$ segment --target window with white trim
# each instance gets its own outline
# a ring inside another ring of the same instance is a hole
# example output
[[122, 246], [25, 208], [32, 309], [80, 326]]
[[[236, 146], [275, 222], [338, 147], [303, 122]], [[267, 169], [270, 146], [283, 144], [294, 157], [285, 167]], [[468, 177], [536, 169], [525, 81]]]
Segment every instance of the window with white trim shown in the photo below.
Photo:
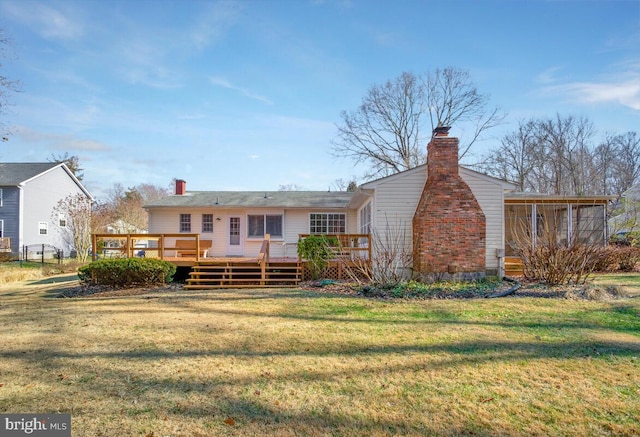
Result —
[[38, 229], [39, 235], [47, 235], [48, 233], [48, 222], [38, 222]]
[[262, 215], [247, 215], [248, 231], [248, 238], [263, 238], [265, 234], [269, 234], [273, 238], [283, 238], [283, 215], [269, 214]]
[[202, 214], [202, 232], [205, 233], [212, 233], [213, 231], [213, 214]]
[[309, 230], [310, 234], [342, 234], [346, 233], [346, 214], [342, 213], [310, 213], [310, 219]]
[[372, 209], [371, 202], [368, 202], [360, 211], [360, 233], [365, 234], [371, 234], [372, 213]]
[[180, 232], [191, 232], [191, 214], [180, 214], [179, 228]]
[[64, 214], [60, 213], [58, 216], [58, 221], [59, 227], [63, 228], [67, 226], [67, 222], [66, 218]]

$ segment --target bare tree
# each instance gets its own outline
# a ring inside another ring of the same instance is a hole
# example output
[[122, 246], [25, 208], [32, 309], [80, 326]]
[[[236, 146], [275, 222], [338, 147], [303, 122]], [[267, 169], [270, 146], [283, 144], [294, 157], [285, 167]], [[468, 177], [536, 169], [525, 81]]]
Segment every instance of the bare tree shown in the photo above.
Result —
[[144, 207], [144, 205], [152, 201], [159, 199], [168, 195], [170, 191], [166, 188], [161, 187], [150, 184], [141, 184], [131, 188], [125, 189], [121, 184], [115, 183], [109, 192], [107, 200], [102, 214], [112, 221], [108, 224], [119, 233], [135, 233], [148, 229], [148, 214]]
[[431, 124], [431, 130], [438, 126], [452, 126], [458, 123], [470, 123], [473, 127], [471, 137], [467, 139], [460, 149], [460, 158], [464, 157], [469, 151], [472, 146], [485, 131], [502, 123], [506, 115], [501, 112], [499, 108], [489, 108], [489, 95], [479, 92], [468, 71], [450, 67], [442, 69], [437, 69], [433, 72], [427, 73], [424, 82], [425, 90], [423, 94], [426, 98]]
[[[20, 91], [20, 81], [12, 80], [0, 73], [0, 115], [4, 114], [9, 103], [9, 97], [10, 93]], [[10, 57], [11, 40], [5, 36], [3, 30], [0, 28], [0, 59]], [[4, 123], [0, 120], [0, 133], [2, 137], [2, 141], [8, 141], [9, 130]], [[0, 62], [0, 69], [2, 68], [2, 64]]]
[[628, 132], [614, 138], [616, 149], [617, 159], [615, 165], [615, 173], [614, 183], [616, 194], [620, 195], [635, 184], [639, 182], [640, 174], [640, 138], [636, 132]]
[[[366, 177], [385, 176], [415, 167], [426, 162], [425, 139], [429, 138], [434, 128], [439, 126], [471, 123], [474, 127], [470, 140], [461, 147], [461, 157], [465, 155], [474, 142], [488, 129], [502, 122], [504, 117], [498, 109], [488, 110], [489, 95], [480, 94], [467, 71], [449, 67], [419, 76], [405, 72], [395, 79], [380, 85], [373, 85], [364, 97], [358, 109], [350, 112], [342, 111], [337, 137], [333, 142], [332, 152], [334, 156], [351, 158], [357, 163], [366, 163], [370, 166]], [[431, 127], [424, 135], [424, 131], [429, 118]]]
[[53, 210], [52, 216], [55, 221], [59, 220], [59, 217], [64, 217], [65, 221], [65, 226], [60, 228], [61, 236], [65, 242], [77, 252], [77, 257], [80, 262], [86, 262], [91, 246], [91, 220], [92, 204], [91, 199], [81, 193], [74, 195], [70, 195], [63, 199], [61, 199]]
[[402, 171], [424, 163], [425, 159], [425, 151], [421, 143], [420, 130], [426, 102], [420, 82], [414, 74], [405, 72], [393, 81], [388, 81], [382, 85], [373, 85], [365, 96], [359, 108], [353, 112], [341, 111], [342, 124], [338, 126], [338, 137], [333, 142], [332, 152], [335, 156], [352, 158], [356, 163], [365, 162], [371, 167], [368, 176], [384, 176]]
[[524, 191], [530, 187], [532, 183], [529, 180], [532, 172], [539, 162], [540, 150], [541, 146], [538, 140], [537, 127], [535, 120], [530, 120], [525, 122], [521, 121], [516, 131], [507, 134], [502, 138], [500, 147], [492, 151], [486, 159], [486, 164], [482, 166], [484, 170], [491, 174], [504, 180], [508, 180], [517, 183], [519, 191]]

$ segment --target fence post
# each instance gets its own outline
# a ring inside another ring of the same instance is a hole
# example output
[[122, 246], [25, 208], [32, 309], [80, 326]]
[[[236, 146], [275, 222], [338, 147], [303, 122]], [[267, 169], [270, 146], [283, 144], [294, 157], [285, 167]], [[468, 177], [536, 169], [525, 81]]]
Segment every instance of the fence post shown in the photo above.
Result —
[[42, 244], [41, 259], [41, 264], [44, 264], [44, 256], [45, 248], [45, 244]]

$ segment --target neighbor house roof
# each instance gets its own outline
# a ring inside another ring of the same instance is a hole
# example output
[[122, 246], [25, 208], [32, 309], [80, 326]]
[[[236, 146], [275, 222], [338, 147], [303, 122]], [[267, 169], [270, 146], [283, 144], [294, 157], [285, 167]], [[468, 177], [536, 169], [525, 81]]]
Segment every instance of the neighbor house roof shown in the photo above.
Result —
[[0, 163], [0, 186], [18, 186], [29, 181], [34, 178], [42, 174], [50, 171], [58, 167], [62, 168], [89, 199], [93, 200], [93, 196], [89, 192], [69, 169], [64, 163], [58, 162], [49, 162], [41, 163]]
[[60, 165], [60, 163], [52, 162], [45, 163], [0, 163], [0, 185], [5, 186], [17, 186], [22, 183], [27, 181], [32, 178], [53, 168]]
[[354, 192], [306, 191], [201, 191], [190, 191], [183, 195], [173, 195], [151, 202], [143, 207], [147, 208], [170, 207], [209, 207], [213, 208], [238, 207], [250, 208], [254, 207], [289, 208], [346, 208], [354, 195]]

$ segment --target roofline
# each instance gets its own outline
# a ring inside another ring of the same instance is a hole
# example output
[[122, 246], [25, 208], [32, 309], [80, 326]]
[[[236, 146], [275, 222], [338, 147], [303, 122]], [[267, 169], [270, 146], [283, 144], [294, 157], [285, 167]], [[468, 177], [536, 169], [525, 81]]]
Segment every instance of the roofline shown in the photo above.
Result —
[[600, 195], [587, 196], [569, 195], [553, 195], [530, 193], [510, 193], [508, 192], [504, 194], [504, 200], [505, 204], [560, 204], [564, 203], [575, 204], [606, 204], [610, 201], [616, 198], [616, 196]]
[[29, 178], [21, 182], [16, 186], [20, 186], [30, 182], [41, 176], [46, 174], [60, 167], [71, 177], [74, 182], [92, 202], [95, 200], [91, 194], [64, 163], [60, 162], [48, 169]]

